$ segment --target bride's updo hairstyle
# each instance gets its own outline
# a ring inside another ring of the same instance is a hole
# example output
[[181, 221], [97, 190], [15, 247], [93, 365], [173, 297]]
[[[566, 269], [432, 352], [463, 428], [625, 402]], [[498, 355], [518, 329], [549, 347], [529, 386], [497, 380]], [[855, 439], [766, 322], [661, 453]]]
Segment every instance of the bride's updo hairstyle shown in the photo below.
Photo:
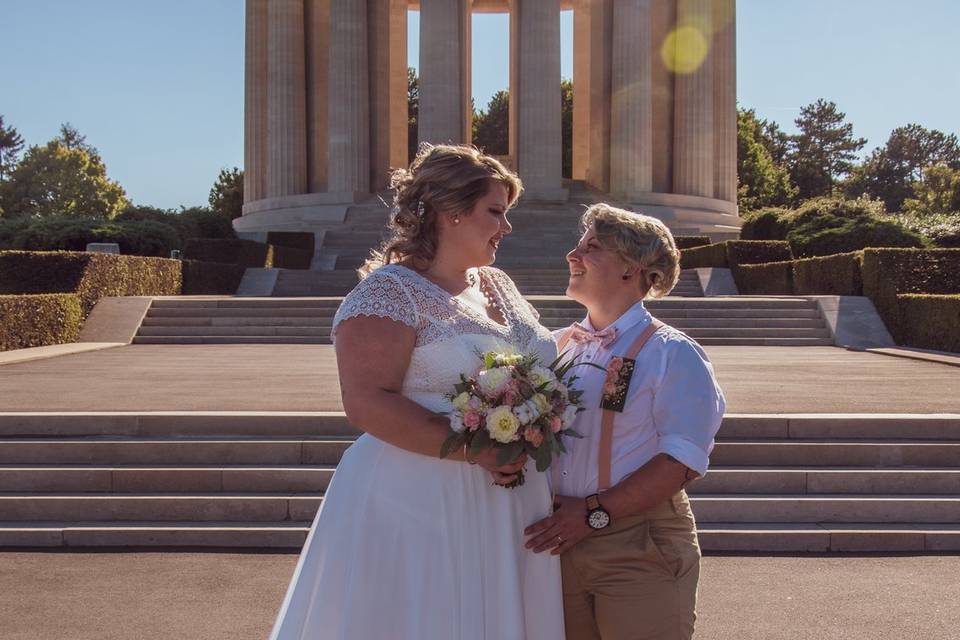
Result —
[[581, 228], [584, 233], [593, 226], [598, 242], [625, 262], [641, 270], [641, 284], [646, 291], [648, 297], [659, 298], [668, 294], [678, 282], [680, 269], [679, 265], [680, 255], [671, 232], [659, 219], [613, 207], [604, 203], [591, 206], [586, 210], [581, 220]]
[[361, 279], [378, 267], [407, 260], [417, 269], [427, 269], [436, 255], [438, 239], [438, 216], [443, 215], [453, 216], [469, 214], [481, 198], [486, 195], [493, 182], [500, 182], [507, 188], [508, 208], [513, 206], [522, 192], [522, 184], [519, 178], [494, 158], [468, 145], [432, 145], [424, 142], [409, 167], [393, 170], [389, 185], [394, 191], [393, 205], [388, 224], [392, 236], [378, 249], [371, 252], [371, 256], [359, 271]]

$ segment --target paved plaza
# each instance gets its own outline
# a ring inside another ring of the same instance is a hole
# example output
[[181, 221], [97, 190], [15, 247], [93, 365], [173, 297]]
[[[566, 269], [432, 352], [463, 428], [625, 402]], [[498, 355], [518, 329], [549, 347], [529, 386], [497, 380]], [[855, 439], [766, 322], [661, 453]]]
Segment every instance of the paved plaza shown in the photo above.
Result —
[[[0, 366], [0, 411], [326, 411], [342, 409], [332, 345], [132, 345]], [[960, 367], [830, 347], [760, 347], [706, 346], [727, 398], [729, 413], [960, 413]]]

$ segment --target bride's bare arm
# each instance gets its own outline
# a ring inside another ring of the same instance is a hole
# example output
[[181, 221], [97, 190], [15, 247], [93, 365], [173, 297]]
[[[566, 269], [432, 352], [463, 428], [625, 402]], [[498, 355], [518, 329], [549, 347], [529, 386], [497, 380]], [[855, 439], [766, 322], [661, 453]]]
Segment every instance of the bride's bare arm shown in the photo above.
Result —
[[[441, 447], [449, 432], [447, 417], [431, 412], [400, 394], [416, 340], [416, 330], [400, 322], [374, 316], [357, 316], [341, 322], [336, 332], [336, 352], [344, 410], [352, 425], [382, 440], [403, 449], [438, 458]], [[493, 474], [496, 481], [504, 484], [512, 481], [523, 461], [502, 467], [496, 467], [494, 451], [488, 449], [475, 460]], [[464, 460], [463, 451], [452, 453], [449, 459]]]

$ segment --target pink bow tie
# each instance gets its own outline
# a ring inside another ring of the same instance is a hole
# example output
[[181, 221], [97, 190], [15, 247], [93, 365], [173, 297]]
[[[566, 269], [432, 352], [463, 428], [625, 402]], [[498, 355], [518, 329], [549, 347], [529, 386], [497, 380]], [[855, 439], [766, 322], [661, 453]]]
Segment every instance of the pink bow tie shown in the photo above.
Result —
[[569, 338], [580, 345], [592, 342], [598, 342], [601, 347], [606, 348], [617, 338], [617, 330], [611, 326], [599, 331], [592, 331], [584, 327], [579, 323], [575, 322], [572, 326], [572, 330]]

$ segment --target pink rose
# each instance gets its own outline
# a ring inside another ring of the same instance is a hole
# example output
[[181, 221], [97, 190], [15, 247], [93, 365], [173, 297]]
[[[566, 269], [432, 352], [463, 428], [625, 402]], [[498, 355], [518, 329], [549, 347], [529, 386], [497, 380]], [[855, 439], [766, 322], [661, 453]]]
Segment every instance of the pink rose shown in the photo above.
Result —
[[503, 397], [503, 402], [501, 403], [508, 406], [512, 406], [516, 405], [519, 399], [519, 394], [512, 390], [507, 390]]
[[558, 416], [553, 416], [550, 421], [550, 427], [553, 433], [556, 433], [560, 431], [562, 427], [562, 419]]
[[535, 447], [539, 447], [543, 441], [543, 436], [542, 432], [538, 429], [533, 427], [528, 427], [524, 433], [524, 438], [529, 442]]
[[624, 364], [622, 358], [618, 357], [613, 357], [610, 362], [608, 366], [608, 370], [614, 372], [619, 372], [622, 368]]
[[472, 396], [467, 404], [471, 409], [478, 410], [482, 407], [482, 400], [476, 396]]
[[603, 387], [603, 391], [604, 395], [608, 396], [612, 396], [616, 394], [617, 390], [617, 385], [610, 382], [606, 382]]
[[481, 417], [479, 413], [475, 411], [468, 411], [463, 418], [464, 425], [471, 431], [476, 430], [480, 425], [481, 421]]

